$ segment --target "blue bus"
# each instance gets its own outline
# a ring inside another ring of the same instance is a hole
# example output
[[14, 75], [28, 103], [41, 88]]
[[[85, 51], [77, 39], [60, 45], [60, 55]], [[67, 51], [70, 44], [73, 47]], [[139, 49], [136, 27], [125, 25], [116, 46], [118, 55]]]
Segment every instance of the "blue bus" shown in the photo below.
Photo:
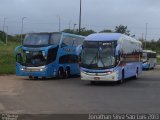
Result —
[[19, 76], [29, 76], [29, 78], [36, 78], [34, 79], [43, 78], [51, 78], [56, 77], [63, 78], [67, 78], [71, 75], [75, 75], [80, 74], [78, 62], [78, 56], [76, 52], [76, 47], [83, 43], [84, 38], [83, 36], [77, 35], [61, 32], [55, 32], [53, 33], [30, 33], [26, 35], [23, 41], [22, 45], [15, 48], [16, 60], [16, 75]]
[[81, 79], [91, 81], [91, 83], [95, 83], [95, 81], [116, 81], [119, 83], [123, 83], [124, 79], [131, 77], [138, 77], [142, 70], [142, 63], [141, 59], [142, 53], [142, 46], [141, 42], [135, 39], [125, 35], [118, 33], [96, 33], [90, 35], [86, 37], [82, 45], [81, 60], [80, 67], [81, 75]]
[[142, 59], [143, 62], [142, 67], [144, 70], [150, 69], [154, 69], [156, 67], [157, 63], [157, 61], [156, 52], [151, 50], [143, 50]]

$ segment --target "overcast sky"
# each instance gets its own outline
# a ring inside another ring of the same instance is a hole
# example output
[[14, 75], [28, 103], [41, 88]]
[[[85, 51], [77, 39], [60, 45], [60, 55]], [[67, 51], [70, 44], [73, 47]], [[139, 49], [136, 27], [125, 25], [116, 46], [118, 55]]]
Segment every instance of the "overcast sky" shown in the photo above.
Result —
[[[147, 38], [152, 40], [152, 38], [156, 39], [160, 38], [160, 0], [82, 0], [82, 27], [86, 27], [88, 29], [92, 29], [98, 32], [104, 29], [110, 29], [114, 30], [115, 26], [122, 24], [128, 26], [128, 28], [131, 32], [131, 34], [135, 34], [137, 38], [142, 37], [142, 32], [145, 38], [145, 31], [146, 23], [148, 23], [148, 31]], [[24, 20], [24, 33], [33, 32], [58, 31], [58, 19], [60, 15], [61, 21], [61, 30], [69, 28], [73, 29], [74, 24], [77, 24], [75, 28], [78, 28], [79, 12], [79, 0], [0, 0], [0, 28], [2, 31], [4, 16], [6, 19], [6, 25], [8, 26], [10, 34], [15, 34], [20, 33], [21, 29], [21, 25], [22, 17], [26, 17]]]

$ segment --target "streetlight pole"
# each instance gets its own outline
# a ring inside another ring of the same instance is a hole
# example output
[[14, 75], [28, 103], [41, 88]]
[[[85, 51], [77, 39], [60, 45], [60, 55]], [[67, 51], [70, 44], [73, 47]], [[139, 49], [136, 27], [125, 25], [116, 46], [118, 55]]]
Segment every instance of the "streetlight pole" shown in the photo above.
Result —
[[22, 21], [21, 28], [21, 43], [22, 45], [23, 35], [23, 25], [24, 19], [27, 17], [22, 17]]
[[147, 37], [148, 27], [148, 23], [146, 23], [146, 27], [145, 36], [145, 48], [146, 50], [146, 45]]
[[144, 44], [143, 33], [142, 34], [142, 39], [141, 37], [142, 41], [142, 45], [144, 49]]
[[82, 5], [81, 7], [82, 1], [80, 0], [80, 7], [79, 20], [79, 35], [81, 31], [81, 16], [82, 8], [81, 10]]

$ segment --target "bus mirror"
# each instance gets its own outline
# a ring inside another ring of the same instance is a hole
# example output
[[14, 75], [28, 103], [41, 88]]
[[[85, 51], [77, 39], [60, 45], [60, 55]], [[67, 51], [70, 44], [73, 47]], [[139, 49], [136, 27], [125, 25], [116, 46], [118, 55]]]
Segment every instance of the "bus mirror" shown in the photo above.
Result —
[[82, 44], [81, 48], [82, 46], [82, 50], [84, 48]]
[[118, 65], [119, 61], [120, 60], [116, 59], [116, 65]]
[[63, 43], [61, 44], [61, 48], [65, 47], [66, 45], [67, 44]]
[[115, 60], [117, 66], [120, 60], [120, 55], [116, 55], [116, 59]]
[[78, 61], [81, 62], [81, 56], [78, 56]]
[[18, 53], [16, 56], [16, 60], [18, 63], [22, 63], [22, 57], [21, 53]]

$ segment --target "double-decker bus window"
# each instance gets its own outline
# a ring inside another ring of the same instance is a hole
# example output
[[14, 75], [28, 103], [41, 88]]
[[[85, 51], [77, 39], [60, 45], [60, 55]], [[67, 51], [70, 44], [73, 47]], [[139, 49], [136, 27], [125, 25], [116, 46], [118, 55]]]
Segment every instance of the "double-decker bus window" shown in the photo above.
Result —
[[72, 46], [74, 41], [73, 37], [69, 36], [63, 36], [62, 45], [63, 46]]
[[47, 62], [48, 64], [55, 61], [57, 55], [58, 47], [54, 48], [52, 48], [48, 50]]
[[73, 46], [77, 46], [82, 44], [84, 39], [85, 38], [76, 37], [75, 39], [74, 37], [74, 42]]
[[76, 55], [63, 55], [65, 56], [61, 56], [59, 60], [60, 65], [61, 64], [74, 63], [78, 63], [78, 56]]
[[61, 40], [61, 34], [57, 33], [51, 35], [50, 44], [54, 44], [55, 45], [59, 44], [60, 38]]

